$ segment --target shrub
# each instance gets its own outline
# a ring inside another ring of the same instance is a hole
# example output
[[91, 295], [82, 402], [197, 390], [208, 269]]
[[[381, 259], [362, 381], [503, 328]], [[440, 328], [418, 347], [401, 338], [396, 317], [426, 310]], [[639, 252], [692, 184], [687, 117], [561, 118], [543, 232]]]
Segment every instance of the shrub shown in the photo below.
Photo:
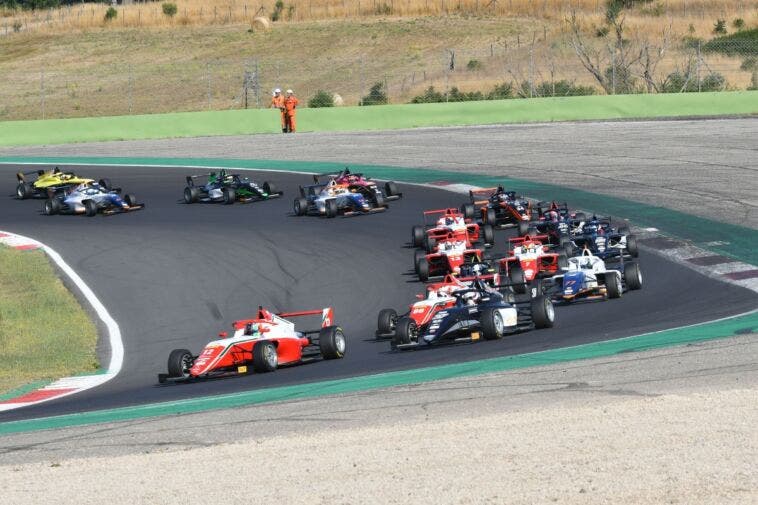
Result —
[[609, 27], [607, 26], [604, 26], [597, 28], [595, 32], [595, 36], [599, 38], [602, 38], [608, 35], [609, 31]]
[[466, 92], [462, 92], [456, 87], [452, 87], [447, 95], [447, 101], [451, 102], [455, 102], [474, 101], [484, 100], [484, 96], [480, 91]]
[[380, 4], [376, 4], [375, 10], [375, 14], [378, 15], [391, 15], [392, 13], [392, 7], [386, 3], [382, 3]]
[[472, 71], [478, 71], [483, 70], [484, 66], [482, 62], [476, 59], [473, 59], [469, 60], [466, 66], [467, 70]]
[[282, 12], [284, 8], [284, 2], [281, 0], [277, 0], [274, 7], [274, 11], [272, 13], [271, 18], [272, 22], [278, 21], [281, 17]]
[[726, 26], [726, 21], [723, 19], [717, 19], [716, 23], [714, 25], [713, 33], [719, 35], [724, 35], [727, 33]]
[[21, 29], [23, 26], [21, 21], [17, 20], [15, 21], [14, 21], [12, 26], [13, 30], [13, 31], [17, 33], [21, 31]]
[[535, 95], [540, 97], [551, 96], [580, 96], [595, 95], [595, 89], [590, 86], [586, 86], [576, 85], [569, 81], [565, 80], [560, 80], [558, 81], [546, 81], [539, 84], [535, 87]]
[[735, 29], [739, 31], [743, 29], [745, 25], [745, 21], [741, 18], [737, 18], [733, 20], [732, 25]]
[[754, 71], [758, 70], [758, 57], [751, 56], [743, 60], [739, 68], [744, 71]]
[[435, 103], [444, 102], [446, 98], [442, 94], [435, 90], [434, 86], [429, 86], [422, 95], [419, 95], [413, 98], [410, 103]]
[[104, 21], [109, 21], [116, 18], [118, 14], [117, 10], [113, 7], [109, 7], [104, 16]]
[[163, 3], [162, 6], [162, 10], [163, 14], [169, 17], [173, 17], [177, 12], [177, 8], [176, 4], [172, 3]]
[[661, 87], [661, 92], [666, 93], [670, 93], [708, 91], [722, 91], [726, 86], [726, 81], [722, 74], [713, 72], [705, 76], [700, 82], [699, 87], [696, 77], [686, 72], [676, 71], [669, 74]]
[[497, 85], [486, 95], [486, 99], [490, 100], [509, 99], [514, 98], [513, 84], [509, 82]]
[[630, 94], [636, 92], [636, 79], [632, 74], [630, 68], [617, 65], [614, 72], [613, 66], [607, 67], [604, 73], [604, 76], [609, 87], [614, 94]]
[[703, 46], [703, 50], [709, 52], [716, 52], [730, 56], [739, 56], [758, 55], [758, 27], [753, 29], [745, 30], [721, 37], [717, 37], [711, 40]]
[[384, 83], [380, 81], [376, 83], [371, 87], [368, 95], [364, 96], [361, 100], [361, 105], [382, 105], [388, 103], [388, 98], [385, 89]]
[[333, 94], [327, 91], [323, 90], [317, 90], [313, 97], [308, 101], [308, 107], [314, 108], [329, 107], [334, 107], [334, 99]]
[[643, 8], [641, 11], [642, 14], [651, 16], [655, 17], [659, 17], [666, 13], [666, 8], [662, 3], [658, 2], [653, 5], [649, 7]]

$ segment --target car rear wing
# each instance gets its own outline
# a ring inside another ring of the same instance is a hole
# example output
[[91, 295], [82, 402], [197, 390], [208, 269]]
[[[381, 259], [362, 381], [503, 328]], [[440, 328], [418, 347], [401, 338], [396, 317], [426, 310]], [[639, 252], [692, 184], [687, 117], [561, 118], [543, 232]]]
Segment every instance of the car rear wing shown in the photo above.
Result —
[[[21, 182], [25, 182], [25, 176], [30, 175], [37, 174], [35, 175], [40, 176], [44, 175], [45, 171], [40, 169], [36, 170], [34, 170], [23, 172], [18, 172], [16, 175], [18, 181]], [[57, 166], [56, 169], [57, 171]]]
[[527, 236], [510, 238], [508, 244], [512, 246], [521, 244], [528, 240], [545, 241], [549, 239], [548, 235], [544, 234], [538, 235], [531, 235]]
[[194, 186], [194, 180], [196, 179], [213, 176], [224, 177], [231, 175], [232, 176], [238, 176], [238, 174], [230, 174], [226, 172], [227, 171], [222, 169], [218, 172], [211, 172], [202, 174], [187, 176], [186, 177], [187, 184], [190, 186]]
[[334, 318], [333, 309], [330, 307], [325, 307], [327, 308], [312, 310], [288, 312], [277, 313], [276, 316], [283, 318], [299, 317], [306, 316], [321, 315], [321, 327], [325, 328], [334, 324]]
[[463, 217], [459, 209], [453, 208], [447, 208], [445, 209], [440, 209], [424, 211], [423, 213], [424, 219], [424, 224], [428, 226], [430, 224], [429, 217], [433, 218], [431, 222], [436, 225], [436, 219], [439, 218], [434, 216], [440, 216], [449, 215], [457, 217]]
[[484, 205], [489, 202], [489, 198], [496, 194], [499, 189], [494, 187], [492, 188], [484, 188], [473, 190], [469, 190], [469, 195], [471, 202], [475, 205]]

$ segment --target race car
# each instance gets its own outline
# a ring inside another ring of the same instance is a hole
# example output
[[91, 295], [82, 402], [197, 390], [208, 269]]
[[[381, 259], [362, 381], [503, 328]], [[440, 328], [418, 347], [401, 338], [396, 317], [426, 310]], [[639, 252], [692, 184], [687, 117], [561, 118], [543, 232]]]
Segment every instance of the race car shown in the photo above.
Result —
[[[18, 182], [16, 190], [16, 195], [18, 199], [38, 198], [48, 198], [57, 190], [92, 182], [95, 182], [92, 179], [82, 178], [71, 172], [62, 172], [57, 166], [52, 170], [46, 171], [40, 170], [25, 172], [20, 172], [16, 174]], [[32, 181], [27, 181], [25, 177], [36, 174], [37, 178]], [[109, 183], [107, 179], [101, 179], [100, 184], [107, 187]]]
[[580, 230], [573, 237], [573, 244], [580, 249], [588, 249], [595, 255], [605, 260], [627, 257], [635, 258], [639, 256], [639, 252], [635, 235], [631, 234], [628, 227], [624, 226], [617, 229], [612, 226], [610, 218], [599, 218], [593, 215], [590, 220], [582, 223]]
[[517, 226], [519, 236], [527, 234], [529, 223], [532, 217], [532, 205], [527, 199], [513, 191], [506, 191], [501, 185], [496, 188], [486, 188], [469, 191], [470, 202], [463, 204], [460, 209], [467, 218], [473, 218], [478, 214], [482, 223], [500, 227], [511, 226]]
[[483, 338], [487, 340], [499, 339], [509, 333], [552, 327], [555, 315], [553, 305], [549, 298], [540, 294], [523, 302], [516, 302], [511, 294], [505, 295], [496, 289], [477, 279], [469, 287], [455, 290], [446, 295], [451, 299], [444, 302], [450, 306], [435, 312], [431, 318], [420, 325], [411, 315], [398, 318], [391, 342], [391, 349], [404, 350], [426, 345], [477, 341]]
[[347, 186], [348, 190], [361, 193], [366, 198], [370, 200], [374, 199], [377, 194], [381, 195], [383, 201], [397, 200], [403, 196], [394, 181], [387, 181], [384, 185], [384, 191], [382, 192], [374, 181], [360, 173], [352, 173], [348, 167], [338, 173], [330, 173], [318, 174], [313, 176], [314, 184], [319, 184], [323, 183], [322, 178], [326, 177], [338, 184]]
[[363, 192], [356, 190], [350, 190], [347, 185], [336, 183], [333, 179], [325, 183], [316, 184], [299, 188], [300, 197], [295, 199], [293, 204], [295, 216], [309, 215], [324, 216], [330, 219], [339, 215], [347, 216], [380, 212], [388, 210], [381, 193], [374, 193], [372, 198], [366, 198]]
[[480, 275], [481, 269], [472, 269], [468, 271], [472, 276], [459, 278], [448, 275], [439, 283], [427, 284], [426, 289], [426, 295], [421, 294], [417, 295], [418, 301], [410, 305], [409, 310], [405, 313], [399, 316], [396, 310], [390, 308], [382, 309], [378, 315], [377, 330], [375, 335], [377, 339], [388, 338], [394, 338], [399, 317], [410, 317], [419, 326], [425, 325], [439, 311], [453, 307], [455, 298], [450, 294], [454, 291], [471, 287], [472, 283], [478, 279], [491, 285], [499, 285], [499, 274], [495, 272]]
[[[281, 196], [283, 192], [277, 190], [272, 183], [265, 182], [260, 186], [248, 178], [237, 174], [231, 174], [222, 169], [219, 173], [212, 172], [204, 175], [186, 176], [187, 185], [184, 190], [183, 195], [185, 203], [190, 204], [198, 202], [222, 202], [227, 205], [236, 202], [247, 203], [260, 200], [267, 200]], [[195, 180], [207, 176], [207, 182], [201, 186], [195, 185]]]
[[423, 211], [424, 226], [416, 225], [412, 227], [412, 243], [414, 247], [424, 247], [428, 253], [436, 252], [437, 243], [444, 240], [448, 240], [452, 232], [456, 240], [465, 240], [470, 248], [475, 242], [481, 242], [486, 246], [494, 245], [494, 232], [492, 226], [487, 224], [481, 226], [468, 219], [468, 221], [458, 209], [449, 208], [445, 209]]
[[525, 289], [526, 284], [538, 279], [549, 277], [568, 267], [567, 256], [564, 249], [552, 247], [546, 243], [547, 236], [541, 235], [509, 238], [510, 255], [498, 261], [501, 273], [505, 273], [519, 293]]
[[[281, 366], [302, 363], [322, 358], [327, 360], [343, 358], [346, 350], [346, 339], [341, 328], [334, 324], [332, 308], [275, 314], [260, 306], [254, 318], [235, 321], [233, 325], [233, 333], [221, 332], [218, 340], [211, 340], [197, 356], [187, 349], [175, 349], [169, 354], [166, 374], [158, 374], [158, 382], [185, 382], [197, 379], [219, 377], [250, 373], [250, 368], [257, 373], [271, 372]], [[321, 315], [321, 328], [299, 332], [288, 318]]]
[[99, 213], [106, 215], [129, 212], [143, 209], [144, 205], [137, 202], [136, 197], [131, 194], [121, 195], [121, 188], [114, 188], [104, 185], [102, 180], [101, 183], [90, 182], [81, 184], [75, 187], [67, 187], [59, 189], [44, 203], [43, 211], [44, 215], [67, 214], [83, 214], [89, 217], [95, 216]]
[[581, 228], [584, 223], [553, 210], [544, 213], [541, 219], [537, 221], [530, 222], [527, 234], [535, 235], [539, 234], [547, 236], [547, 242], [551, 245], [560, 247], [565, 249], [567, 256], [573, 256], [575, 248], [572, 238]]
[[444, 276], [448, 274], [459, 275], [462, 266], [466, 264], [482, 263], [484, 254], [481, 249], [470, 247], [467, 240], [455, 236], [451, 231], [448, 237], [436, 245], [436, 251], [428, 254], [418, 249], [414, 255], [415, 270], [421, 282], [425, 282], [431, 277]]
[[570, 303], [577, 300], [594, 300], [620, 298], [624, 291], [642, 289], [642, 275], [638, 263], [621, 263], [618, 269], [608, 269], [604, 261], [591, 253], [589, 249], [585, 249], [580, 256], [576, 256], [568, 259], [568, 268], [563, 272], [550, 278], [551, 287], [547, 291], [552, 293], [553, 299], [566, 303]]
[[566, 202], [560, 203], [553, 201], [549, 202], [541, 201], [534, 206], [533, 218], [537, 220], [541, 220], [545, 218], [546, 214], [551, 211], [556, 212], [563, 218], [569, 220], [574, 220], [577, 222], [582, 222], [586, 220], [586, 216], [584, 212], [578, 211], [571, 211]]

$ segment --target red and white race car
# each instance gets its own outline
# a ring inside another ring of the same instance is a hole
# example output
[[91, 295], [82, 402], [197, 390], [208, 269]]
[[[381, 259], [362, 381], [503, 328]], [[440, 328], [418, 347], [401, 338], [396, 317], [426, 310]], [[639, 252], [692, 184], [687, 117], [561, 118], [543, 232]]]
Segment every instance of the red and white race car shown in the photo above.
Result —
[[[333, 312], [332, 308], [275, 314], [260, 306], [256, 318], [234, 321], [232, 336], [225, 332], [219, 334], [220, 339], [209, 342], [199, 354], [195, 355], [186, 349], [174, 349], [168, 357], [168, 374], [158, 374], [159, 383], [180, 381], [248, 373], [250, 367], [257, 373], [274, 371], [278, 366], [294, 364], [321, 358], [326, 359], [336, 359], [344, 357], [346, 346], [346, 339], [341, 328], [333, 323]], [[296, 331], [294, 323], [284, 318], [321, 315], [321, 329], [307, 331]]]
[[451, 232], [456, 240], [467, 240], [470, 247], [473, 243], [482, 242], [486, 246], [491, 246], [494, 242], [494, 229], [489, 225], [480, 225], [465, 217], [458, 209], [448, 208], [423, 212], [424, 220], [424, 226], [418, 225], [412, 227], [412, 244], [416, 247], [423, 247], [430, 253], [435, 251], [437, 243], [449, 239]]
[[555, 248], [547, 243], [548, 235], [536, 235], [509, 239], [510, 255], [498, 261], [501, 272], [506, 274], [511, 282], [517, 285], [523, 285], [536, 279], [550, 277], [568, 267], [567, 257], [562, 249]]
[[426, 285], [426, 295], [422, 294], [415, 295], [418, 301], [410, 305], [408, 312], [400, 316], [395, 309], [382, 309], [378, 316], [378, 328], [376, 332], [376, 339], [390, 338], [394, 336], [399, 317], [409, 316], [419, 328], [425, 325], [440, 311], [453, 307], [456, 302], [456, 298], [450, 294], [455, 291], [469, 288], [477, 280], [495, 286], [499, 284], [499, 273], [470, 277], [462, 277], [458, 278], [448, 275], [440, 282]]
[[482, 249], [472, 247], [471, 242], [465, 234], [461, 237], [456, 237], [451, 233], [441, 242], [434, 245], [434, 252], [426, 253], [420, 250], [415, 251], [414, 256], [415, 271], [422, 282], [426, 282], [431, 277], [444, 276], [448, 274], [458, 275], [463, 264], [475, 264], [482, 263], [484, 254]]

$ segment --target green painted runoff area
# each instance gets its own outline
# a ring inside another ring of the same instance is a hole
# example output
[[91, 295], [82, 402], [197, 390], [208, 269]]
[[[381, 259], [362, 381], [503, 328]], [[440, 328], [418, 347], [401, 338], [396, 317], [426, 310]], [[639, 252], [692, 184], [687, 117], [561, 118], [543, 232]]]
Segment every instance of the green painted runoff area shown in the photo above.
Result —
[[[403, 104], [379, 106], [302, 109], [298, 112], [299, 131], [356, 131], [430, 127], [578, 120], [634, 119], [672, 117], [696, 117], [758, 114], [758, 91], [736, 91], [728, 92], [665, 94], [605, 95], [578, 97], [555, 97], [490, 101], [423, 104]], [[279, 131], [278, 111], [271, 109], [236, 110], [170, 113], [164, 114], [0, 122], [0, 146], [45, 145], [82, 142], [271, 133]]]
[[[626, 219], [639, 226], [657, 228], [674, 237], [689, 241], [702, 248], [754, 265], [758, 265], [758, 230], [712, 220], [657, 206], [649, 205], [562, 186], [513, 178], [435, 170], [423, 170], [403, 167], [351, 164], [351, 169], [362, 172], [377, 179], [396, 180], [400, 182], [421, 183], [445, 182], [467, 184], [485, 187], [501, 184], [512, 190], [523, 193], [533, 198], [547, 200], [559, 198], [574, 207], [593, 212], [599, 212]], [[157, 166], [202, 167], [272, 170], [319, 173], [343, 168], [344, 164], [321, 162], [203, 158], [60, 157], [0, 157], [0, 163], [28, 163]]]
[[463, 377], [600, 357], [629, 352], [636, 352], [750, 333], [758, 331], [758, 313], [753, 312], [739, 317], [691, 326], [614, 340], [526, 354], [365, 376], [207, 397], [97, 411], [4, 423], [0, 424], [0, 435], [22, 432], [123, 421], [157, 416], [186, 414], [216, 409], [239, 407], [278, 401], [285, 401], [399, 386], [423, 382]]

